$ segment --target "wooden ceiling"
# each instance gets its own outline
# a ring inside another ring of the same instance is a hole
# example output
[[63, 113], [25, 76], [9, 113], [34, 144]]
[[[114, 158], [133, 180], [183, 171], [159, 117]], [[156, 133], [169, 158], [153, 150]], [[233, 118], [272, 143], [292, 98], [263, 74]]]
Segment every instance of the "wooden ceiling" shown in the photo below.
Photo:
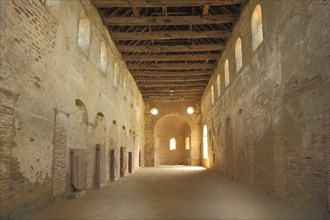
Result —
[[225, 48], [227, 39], [231, 37], [231, 32], [235, 23], [238, 19], [241, 11], [248, 0], [92, 0], [94, 6], [98, 9], [104, 24], [108, 29], [129, 70], [137, 83], [145, 101], [196, 101], [200, 99], [219, 59], [222, 52]]

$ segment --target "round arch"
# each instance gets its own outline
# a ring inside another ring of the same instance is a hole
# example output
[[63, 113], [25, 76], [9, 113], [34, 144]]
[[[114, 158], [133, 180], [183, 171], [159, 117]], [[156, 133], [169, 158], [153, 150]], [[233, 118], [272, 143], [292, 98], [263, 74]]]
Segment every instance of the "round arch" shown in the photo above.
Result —
[[[156, 124], [154, 128], [154, 147], [155, 161], [155, 165], [190, 165], [190, 149], [186, 149], [186, 139], [188, 136], [191, 141], [191, 127], [187, 120], [183, 116], [176, 114], [167, 114], [159, 119]], [[175, 146], [172, 144], [175, 143]]]

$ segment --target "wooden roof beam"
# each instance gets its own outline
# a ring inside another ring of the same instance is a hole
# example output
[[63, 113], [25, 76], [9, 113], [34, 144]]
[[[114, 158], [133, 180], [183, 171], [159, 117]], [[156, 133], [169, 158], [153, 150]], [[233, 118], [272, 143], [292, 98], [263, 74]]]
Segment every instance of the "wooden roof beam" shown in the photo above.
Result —
[[147, 89], [140, 89], [141, 93], [151, 92], [155, 92], [155, 91], [159, 92], [163, 92], [167, 93], [171, 92], [171, 91], [180, 93], [181, 91], [181, 93], [184, 92], [182, 93], [189, 92], [187, 93], [192, 92], [199, 92], [203, 93], [205, 89], [204, 87], [202, 88], [197, 88], [191, 87], [193, 88], [188, 88], [184, 89], [180, 88], [172, 88], [168, 89], [164, 88], [160, 88], [156, 90], [149, 89], [145, 90]]
[[124, 61], [156, 61], [183, 60], [215, 60], [219, 59], [220, 56], [217, 54], [189, 54], [185, 55], [122, 55]]
[[148, 97], [155, 96], [162, 96], [164, 97], [165, 96], [174, 98], [172, 97], [182, 97], [180, 96], [189, 97], [187, 96], [192, 97], [200, 97], [203, 95], [201, 94], [182, 94], [184, 93], [180, 94], [167, 94], [163, 93], [165, 94], [143, 94], [143, 96], [150, 96]]
[[163, 39], [167, 40], [174, 39], [188, 39], [209, 38], [228, 38], [231, 36], [231, 32], [227, 31], [207, 31], [203, 32], [191, 31], [158, 31], [156, 32], [113, 32], [112, 31], [111, 36], [113, 40], [156, 40]]
[[136, 81], [151, 81], [156, 80], [154, 81], [163, 80], [184, 80], [188, 81], [190, 80], [194, 81], [199, 80], [209, 80], [210, 78], [210, 76], [209, 75], [193, 76], [189, 75], [175, 76], [169, 76], [171, 77], [163, 76], [149, 76], [145, 75], [143, 76], [133, 76]]
[[172, 99], [168, 99], [164, 97], [153, 98], [143, 97], [146, 102], [159, 102], [164, 103], [168, 102], [173, 103], [192, 102], [197, 102], [199, 103], [201, 99], [202, 98], [184, 98], [180, 99], [178, 98], [173, 99], [172, 97]]
[[190, 6], [215, 5], [221, 5], [240, 4], [245, 2], [247, 0], [92, 0], [93, 5], [97, 8], [118, 7], [174, 7], [179, 6], [181, 7]]
[[180, 95], [178, 94], [185, 95], [202, 95], [203, 93], [203, 91], [194, 91], [190, 92], [186, 91], [178, 92], [172, 92], [168, 91], [166, 92], [150, 91], [146, 91], [141, 94], [148, 95], [152, 95], [167, 94], [167, 95], [169, 94], [173, 94]]
[[216, 51], [221, 50], [221, 51], [225, 49], [225, 46], [224, 46], [220, 44], [207, 44], [203, 45], [187, 45], [167, 46], [124, 46], [118, 45], [117, 48], [119, 51], [126, 52], [155, 52], [153, 53], [162, 52], [181, 52], [202, 51]]
[[173, 77], [175, 78], [156, 78], [152, 79], [148, 78], [134, 78], [137, 83], [137, 84], [145, 82], [188, 82], [201, 81], [205, 81], [207, 83], [209, 79], [209, 77], [201, 77], [195, 78], [189, 77], [181, 78], [177, 78]]
[[185, 76], [202, 76], [207, 75], [205, 76], [210, 76], [214, 73], [213, 72], [212, 70], [196, 70], [181, 72], [171, 72], [165, 71], [167, 72], [148, 71], [137, 71], [131, 70], [133, 71], [130, 71], [133, 77], [146, 76], [146, 77], [151, 76], [159, 76], [178, 76], [176, 77]]
[[138, 87], [166, 87], [170, 88], [181, 87], [189, 87], [189, 86], [193, 87], [200, 86], [205, 87], [207, 84], [207, 82], [203, 83], [198, 82], [184, 83], [172, 84], [174, 83], [149, 83], [143, 82], [145, 83], [140, 83], [139, 82]]
[[199, 69], [212, 69], [216, 67], [216, 64], [209, 64], [183, 63], [164, 63], [160, 64], [126, 64], [127, 68], [131, 70], [146, 69], [162, 69], [167, 70], [186, 69], [194, 69], [192, 70]]
[[118, 25], [122, 26], [126, 25], [129, 26], [152, 25], [193, 25], [210, 24], [214, 24], [229, 23], [234, 22], [238, 20], [238, 15], [216, 15], [214, 16], [170, 16], [148, 17], [112, 17], [104, 18], [103, 21], [104, 25], [108, 26], [111, 25]]
[[167, 99], [168, 101], [170, 100], [174, 100], [191, 101], [196, 101], [201, 99], [201, 95], [188, 95], [172, 96], [166, 95], [162, 96], [152, 95], [143, 95], [143, 98], [150, 100], [160, 99], [163, 103], [164, 99]]

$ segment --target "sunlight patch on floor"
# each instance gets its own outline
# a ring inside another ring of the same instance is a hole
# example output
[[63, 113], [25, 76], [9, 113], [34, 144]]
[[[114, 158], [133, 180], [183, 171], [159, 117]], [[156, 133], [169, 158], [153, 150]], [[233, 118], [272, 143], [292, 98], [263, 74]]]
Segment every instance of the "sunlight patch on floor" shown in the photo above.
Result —
[[160, 165], [162, 166], [158, 166], [158, 168], [168, 168], [179, 171], [199, 171], [206, 170], [206, 168], [201, 166], [193, 166], [177, 165]]

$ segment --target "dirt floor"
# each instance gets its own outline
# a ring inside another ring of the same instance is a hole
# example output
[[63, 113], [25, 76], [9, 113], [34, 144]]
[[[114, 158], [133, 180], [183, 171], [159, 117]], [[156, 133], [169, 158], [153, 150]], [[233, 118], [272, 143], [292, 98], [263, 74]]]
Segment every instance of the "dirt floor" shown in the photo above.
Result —
[[120, 179], [118, 181], [109, 183], [103, 188], [89, 190], [85, 196], [72, 200], [57, 202], [53, 205], [45, 208], [29, 216], [23, 216], [23, 219], [134, 219], [251, 219], [255, 220], [260, 219], [321, 219], [307, 211], [295, 208], [288, 204], [280, 201], [262, 192], [257, 191], [252, 188], [227, 179], [218, 175], [212, 171], [200, 167], [178, 166], [162, 166], [153, 168], [141, 168], [130, 175]]

